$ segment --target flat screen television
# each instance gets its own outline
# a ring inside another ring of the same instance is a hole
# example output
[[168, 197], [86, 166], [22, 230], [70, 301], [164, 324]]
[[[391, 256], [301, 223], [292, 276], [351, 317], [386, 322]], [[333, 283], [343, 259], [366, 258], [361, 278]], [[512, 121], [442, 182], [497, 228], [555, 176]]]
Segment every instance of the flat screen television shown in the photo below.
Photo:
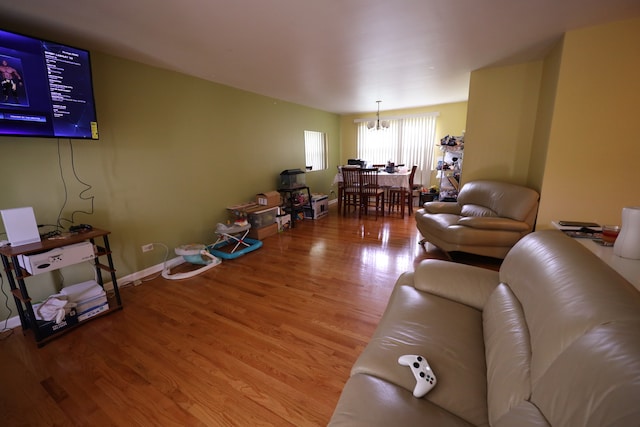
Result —
[[0, 76], [1, 82], [0, 105], [0, 135], [88, 139], [98, 139], [98, 131], [89, 51], [6, 31], [0, 29]]

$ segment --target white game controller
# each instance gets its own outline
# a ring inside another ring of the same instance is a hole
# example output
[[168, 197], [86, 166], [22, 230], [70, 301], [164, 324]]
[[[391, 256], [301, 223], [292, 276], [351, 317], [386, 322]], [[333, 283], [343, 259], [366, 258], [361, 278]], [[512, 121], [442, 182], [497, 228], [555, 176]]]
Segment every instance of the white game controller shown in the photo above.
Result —
[[416, 384], [413, 393], [414, 397], [419, 398], [423, 397], [425, 395], [436, 385], [437, 381], [436, 377], [426, 359], [419, 355], [404, 355], [398, 358], [398, 364], [405, 366], [409, 366], [416, 380]]

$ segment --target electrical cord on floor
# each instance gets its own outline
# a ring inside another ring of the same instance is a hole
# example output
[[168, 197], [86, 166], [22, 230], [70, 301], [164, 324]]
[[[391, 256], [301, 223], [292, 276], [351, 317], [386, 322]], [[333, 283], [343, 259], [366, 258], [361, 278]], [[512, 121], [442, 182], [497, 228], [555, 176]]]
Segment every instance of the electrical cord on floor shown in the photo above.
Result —
[[[122, 283], [118, 285], [118, 289], [122, 289], [133, 286], [138, 286], [144, 282], [150, 281], [155, 279], [161, 276], [163, 271], [167, 268], [168, 257], [169, 255], [169, 250], [168, 246], [163, 243], [153, 242], [152, 245], [157, 245], [161, 246], [165, 248], [165, 255], [163, 263], [163, 269], [159, 272], [151, 276], [145, 278], [128, 281]], [[110, 291], [110, 296], [115, 293], [112, 291]]]
[[146, 278], [141, 279], [141, 282], [145, 282], [153, 280], [161, 276], [162, 275], [162, 271], [167, 268], [167, 263], [169, 254], [169, 250], [168, 246], [163, 243], [153, 243], [153, 245], [159, 245], [165, 248], [165, 255], [163, 263], [163, 269], [159, 272], [152, 276], [150, 276]]

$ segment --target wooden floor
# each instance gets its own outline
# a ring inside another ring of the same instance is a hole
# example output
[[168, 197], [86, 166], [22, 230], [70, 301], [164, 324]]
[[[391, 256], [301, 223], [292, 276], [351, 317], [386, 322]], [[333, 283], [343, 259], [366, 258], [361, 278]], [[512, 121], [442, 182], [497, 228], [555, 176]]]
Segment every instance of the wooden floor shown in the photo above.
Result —
[[[121, 289], [124, 309], [77, 328], [38, 349], [31, 334], [17, 329], [0, 343], [0, 426], [323, 426], [328, 422], [352, 365], [374, 331], [398, 276], [426, 258], [444, 258], [444, 254], [429, 244], [426, 251], [417, 242], [421, 239], [412, 216], [363, 219], [339, 216], [333, 205], [327, 218], [299, 222], [294, 229], [265, 239], [263, 248], [234, 260], [229, 260], [199, 276], [179, 282], [159, 278]], [[495, 268], [497, 262], [469, 257], [455, 260]]]

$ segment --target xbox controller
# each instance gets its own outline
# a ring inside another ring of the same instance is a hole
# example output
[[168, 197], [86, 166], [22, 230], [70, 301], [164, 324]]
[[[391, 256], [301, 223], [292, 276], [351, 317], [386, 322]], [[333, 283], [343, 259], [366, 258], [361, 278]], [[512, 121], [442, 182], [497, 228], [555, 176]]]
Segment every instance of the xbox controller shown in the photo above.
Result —
[[413, 393], [414, 397], [420, 398], [427, 394], [436, 384], [437, 380], [430, 366], [425, 358], [419, 355], [404, 355], [398, 358], [398, 364], [405, 366], [409, 366], [416, 380], [416, 384]]

